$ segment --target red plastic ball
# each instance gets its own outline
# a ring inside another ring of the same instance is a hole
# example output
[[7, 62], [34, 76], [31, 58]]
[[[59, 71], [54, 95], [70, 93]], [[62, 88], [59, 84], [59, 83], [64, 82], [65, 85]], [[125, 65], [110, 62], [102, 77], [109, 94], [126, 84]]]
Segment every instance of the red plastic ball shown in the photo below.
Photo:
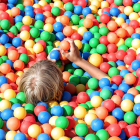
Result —
[[106, 73], [108, 73], [108, 71], [111, 67], [109, 63], [105, 62], [103, 62], [100, 66], [100, 70], [101, 70]]
[[7, 50], [7, 54], [8, 53], [13, 50], [17, 50], [14, 46], [10, 46]]
[[43, 105], [38, 105], [34, 108], [34, 112], [36, 116], [38, 116], [40, 112], [45, 111], [47, 111], [46, 107]]
[[[77, 0], [73, 0], [72, 3], [73, 5], [77, 5], [78, 1]], [[69, 0], [65, 0], [67, 1]]]
[[110, 6], [110, 9], [114, 7], [118, 8], [118, 6], [114, 3], [113, 2]]
[[123, 5], [126, 6], [131, 6], [133, 3], [133, 1], [131, 0], [123, 0]]
[[110, 53], [115, 53], [117, 50], [117, 46], [114, 44], [108, 44], [107, 47], [107, 52]]
[[130, 65], [131, 65], [131, 64], [135, 59], [135, 57], [131, 55], [126, 55], [124, 58], [124, 60], [125, 64]]
[[73, 108], [73, 110], [78, 106], [76, 102], [72, 101], [67, 104]]
[[81, 35], [77, 33], [73, 33], [71, 37], [71, 39], [76, 40], [82, 40], [82, 36]]
[[110, 4], [114, 3], [114, 0], [105, 0]]
[[109, 12], [110, 14], [110, 8], [109, 7], [105, 7], [102, 9], [102, 13], [105, 12]]
[[131, 55], [135, 57], [136, 56], [136, 52], [132, 49], [129, 49], [125, 52], [127, 52], [127, 55]]
[[110, 55], [109, 53], [107, 57], [108, 61], [112, 61], [116, 62], [117, 61], [116, 54], [114, 53], [110, 53]]
[[139, 77], [140, 77], [140, 69], [139, 67], [136, 71], [136, 76]]
[[20, 31], [24, 31], [25, 30], [29, 32], [30, 30], [30, 26], [28, 25], [23, 25], [20, 30]]
[[42, 60], [45, 60], [47, 58], [43, 56], [40, 56], [36, 58], [36, 62], [38, 62]]
[[47, 56], [47, 55], [45, 51], [41, 51], [43, 52], [36, 54], [36, 57], [41, 57], [42, 56], [46, 58]]
[[134, 29], [138, 28], [139, 26], [139, 22], [135, 20], [131, 20], [129, 24], [129, 26], [130, 26]]
[[20, 47], [18, 50], [19, 55], [22, 54], [27, 54], [27, 49], [23, 47]]
[[108, 111], [109, 112], [113, 111], [115, 107], [115, 103], [112, 101], [114, 100], [108, 99], [103, 102], [103, 107], [105, 107]]
[[114, 84], [118, 85], [118, 86], [122, 83], [123, 77], [119, 75], [114, 75], [111, 79], [111, 83]]
[[12, 32], [8, 32], [7, 35], [8, 37], [13, 39], [15, 36]]
[[42, 7], [44, 8], [42, 8], [44, 12], [46, 11], [50, 11], [51, 12], [52, 7], [48, 4], [46, 5]]
[[132, 73], [133, 72], [135, 71], [131, 68], [131, 64], [127, 69], [128, 69], [128, 71]]
[[139, 53], [136, 57], [137, 58], [135, 59], [140, 61], [140, 55]]
[[94, 27], [95, 26], [99, 26], [99, 23], [97, 19], [92, 19]]
[[5, 19], [10, 20], [10, 17], [8, 13], [6, 12], [2, 12], [0, 15], [0, 20], [4, 20]]
[[128, 127], [128, 124], [124, 121], [119, 121], [118, 124], [121, 128], [121, 129], [125, 129], [127, 125]]
[[106, 53], [102, 55], [103, 60], [104, 62], [108, 62], [107, 55], [108, 57], [108, 53]]
[[119, 60], [124, 60], [124, 57], [128, 54], [123, 50], [118, 50], [116, 53], [116, 58]]
[[138, 77], [136, 77], [136, 82], [132, 85], [135, 87], [139, 85], [140, 85], [140, 78]]
[[124, 95], [124, 92], [121, 90], [115, 90], [113, 93], [113, 95], [117, 95], [121, 97], [121, 99]]
[[7, 9], [7, 5], [4, 3], [0, 3], [0, 10], [2, 11], [6, 11]]
[[88, 94], [85, 92], [80, 92], [77, 96], [77, 101], [80, 103], [87, 103], [85, 102], [89, 101], [89, 99], [90, 99]]
[[72, 2], [72, 0], [63, 0], [63, 4], [64, 2], [65, 4], [69, 2], [73, 3]]
[[27, 64], [27, 68], [29, 68], [35, 64], [37, 62], [33, 61], [31, 61]]
[[137, 119], [137, 123], [140, 127], [140, 116], [139, 115]]
[[67, 129], [63, 131], [65, 131], [65, 136], [72, 138], [76, 136], [77, 136], [74, 129], [68, 130]]
[[43, 10], [40, 8], [35, 8], [34, 11], [35, 15], [39, 13], [43, 13]]
[[103, 23], [108, 23], [110, 19], [109, 17], [110, 16], [106, 14], [102, 14], [100, 17], [100, 21]]
[[39, 43], [43, 46], [44, 50], [46, 47], [46, 42], [44, 40], [40, 40], [36, 42]]
[[83, 7], [81, 8], [85, 8], [87, 4], [88, 3], [84, 0], [79, 0], [77, 4], [81, 6]]
[[70, 129], [74, 128], [75, 124], [75, 122], [74, 118], [70, 116], [66, 116], [67, 120], [68, 118], [69, 124], [67, 128], [67, 129], [71, 130]]
[[109, 43], [107, 39], [107, 36], [101, 36], [99, 40], [100, 44], [108, 45]]

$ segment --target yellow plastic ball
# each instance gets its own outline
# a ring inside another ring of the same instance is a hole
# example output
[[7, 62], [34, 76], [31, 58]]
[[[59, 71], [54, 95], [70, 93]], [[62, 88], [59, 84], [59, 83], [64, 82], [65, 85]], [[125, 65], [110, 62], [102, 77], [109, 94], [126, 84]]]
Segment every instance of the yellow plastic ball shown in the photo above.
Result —
[[84, 119], [87, 125], [91, 125], [92, 120], [96, 119], [97, 118], [96, 114], [90, 113], [88, 113], [85, 117]]
[[134, 12], [133, 12], [129, 15], [129, 19], [132, 20], [138, 20], [139, 16], [138, 13]]
[[10, 101], [6, 100], [2, 100], [1, 102], [0, 100], [0, 111], [4, 111], [2, 110], [7, 109], [9, 108], [10, 109], [11, 108], [11, 104]]
[[103, 100], [102, 99], [100, 96], [95, 96], [91, 98], [91, 105], [94, 107], [100, 107]]
[[89, 8], [91, 9], [92, 13], [97, 13], [98, 9], [95, 5], [90, 5]]
[[43, 46], [39, 43], [37, 43], [33, 46], [33, 50], [35, 53], [39, 53], [43, 51], [44, 50]]
[[5, 140], [14, 140], [14, 136], [18, 133], [15, 131], [8, 131], [6, 134], [5, 138], [7, 139]]
[[2, 56], [6, 54], [6, 47], [2, 45], [0, 45], [0, 56]]
[[137, 19], [137, 20], [139, 24], [140, 27], [140, 18]]
[[52, 116], [49, 120], [49, 124], [53, 127], [55, 127], [55, 122], [58, 117], [59, 116]]
[[140, 55], [140, 49], [139, 47], [136, 51], [137, 56], [139, 53]]
[[78, 28], [78, 33], [83, 36], [84, 32], [88, 31], [87, 30], [85, 27], [82, 27]]
[[60, 45], [60, 41], [57, 40], [53, 42], [53, 45], [55, 48], [59, 46]]
[[18, 71], [15, 73], [18, 77], [22, 76], [23, 72], [24, 71]]
[[14, 116], [20, 120], [24, 119], [25, 118], [27, 113], [26, 114], [26, 110], [22, 107], [17, 107], [14, 111]]
[[34, 48], [32, 47], [36, 44], [35, 43], [34, 41], [29, 39], [29, 40], [26, 41], [24, 45], [25, 45], [25, 48]]
[[97, 0], [93, 0], [91, 3], [91, 5], [95, 5], [98, 9], [101, 5], [101, 3]]
[[75, 45], [77, 46], [79, 50], [82, 48], [82, 42], [79, 40], [74, 40]]
[[48, 4], [47, 3], [46, 1], [39, 1], [39, 3], [38, 4], [42, 6], [42, 7]]
[[24, 16], [22, 20], [23, 24], [26, 25], [31, 25], [32, 23], [32, 18], [29, 16]]
[[89, 110], [88, 113], [88, 114], [92, 113], [95, 114], [95, 110], [91, 109], [93, 110]]
[[127, 99], [126, 99], [122, 101], [121, 104], [121, 109], [125, 112], [131, 111], [133, 108], [133, 102], [131, 100]]
[[34, 48], [27, 48], [27, 55], [35, 55], [35, 53], [33, 49]]
[[0, 96], [3, 100], [4, 98], [4, 93], [0, 93]]
[[44, 25], [43, 29], [46, 31], [51, 32], [49, 33], [53, 32], [53, 26], [49, 23], [48, 23]]
[[7, 91], [6, 89], [4, 93], [4, 97], [6, 100], [10, 100], [11, 98], [15, 98], [16, 96], [16, 95], [15, 91], [11, 89], [7, 89]]
[[65, 106], [63, 105], [68, 105], [68, 102], [66, 101], [61, 101], [60, 104], [61, 107]]
[[34, 4], [33, 6], [34, 10], [36, 8], [41, 8], [41, 5], [37, 4]]
[[139, 94], [135, 96], [134, 101], [135, 104], [140, 103], [140, 94]]
[[76, 120], [75, 122], [75, 126], [73, 127], [76, 127], [76, 125], [82, 123], [86, 124], [87, 123], [83, 120]]
[[30, 33], [27, 31], [23, 31], [20, 33], [20, 37], [23, 41], [27, 41], [30, 37]]
[[140, 48], [140, 39], [133, 39], [133, 41], [131, 43], [132, 47], [136, 49]]
[[65, 136], [62, 137], [60, 137], [59, 140], [69, 140], [71, 139]]
[[69, 21], [68, 26], [72, 26], [74, 25], [70, 22]]
[[117, 18], [118, 17], [113, 16], [112, 15], [111, 20], [115, 21]]
[[97, 15], [101, 16], [102, 14], [102, 9], [99, 9], [97, 13]]
[[77, 94], [81, 92], [86, 91], [86, 89], [84, 85], [82, 84], [78, 84], [76, 87], [76, 92]]
[[106, 8], [104, 7], [109, 7], [109, 3], [106, 1], [102, 1], [101, 4], [101, 9]]
[[80, 106], [79, 106], [75, 108], [74, 113], [75, 117], [77, 117], [79, 119], [83, 119], [87, 113], [86, 109], [84, 107]]
[[124, 15], [125, 13], [128, 17], [133, 11], [133, 8], [130, 6], [126, 6], [124, 9]]
[[41, 129], [40, 126], [36, 125], [38, 124], [34, 124], [32, 125], [28, 128], [28, 132], [29, 136], [33, 138], [37, 138], [40, 133], [41, 133]]
[[54, 128], [51, 132], [51, 137], [56, 140], [57, 140], [65, 135], [65, 133], [63, 129], [59, 127]]
[[73, 27], [72, 25], [73, 32], [76, 33], [78, 32], [78, 27], [74, 25]]
[[61, 22], [60, 21], [61, 16], [57, 16], [56, 19], [57, 22]]
[[58, 102], [56, 101], [51, 101], [48, 103], [49, 107], [54, 107], [52, 106], [58, 105]]
[[123, 38], [119, 38], [117, 43], [115, 44], [119, 47], [121, 45], [125, 44], [125, 42]]
[[54, 4], [54, 8], [55, 6], [61, 8], [63, 7], [63, 5], [62, 1], [55, 1]]
[[125, 20], [121, 17], [117, 17], [119, 18], [116, 18], [115, 22], [119, 25], [117, 26], [121, 26], [123, 22], [124, 24], [125, 22]]
[[8, 13], [11, 18], [11, 10], [9, 8], [6, 12]]
[[95, 53], [91, 55], [90, 55], [88, 59], [89, 62], [93, 65], [97, 67], [101, 66], [100, 65], [103, 61], [103, 59], [101, 55], [96, 53]]

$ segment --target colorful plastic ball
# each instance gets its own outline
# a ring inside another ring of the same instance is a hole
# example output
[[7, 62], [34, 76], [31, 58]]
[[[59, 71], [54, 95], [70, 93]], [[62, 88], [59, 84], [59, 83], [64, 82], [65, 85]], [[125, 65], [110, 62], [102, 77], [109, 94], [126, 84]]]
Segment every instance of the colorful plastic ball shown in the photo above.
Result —
[[133, 108], [134, 113], [137, 115], [139, 115], [140, 114], [139, 109], [139, 107], [140, 103], [136, 103]]
[[53, 24], [53, 28], [55, 32], [61, 32], [63, 29], [63, 24], [60, 22], [56, 22]]
[[109, 69], [108, 73], [110, 77], [113, 77], [115, 75], [119, 75], [119, 70], [117, 68], [113, 67]]
[[129, 111], [130, 112], [126, 112], [124, 116], [124, 121], [128, 123], [128, 124], [132, 124], [136, 121], [136, 117], [135, 112]]
[[128, 93], [124, 95], [122, 99], [124, 100], [127, 99], [132, 100], [130, 101], [134, 102], [134, 96], [132, 94]]
[[51, 135], [51, 137], [54, 139], [58, 139], [64, 136], [65, 134], [64, 130], [62, 128], [56, 127], [52, 130]]
[[75, 108], [74, 113], [75, 117], [80, 119], [84, 118], [87, 112], [85, 108], [81, 106], [79, 106]]
[[138, 49], [139, 47], [138, 48], [140, 41], [140, 39], [134, 39], [131, 44], [133, 48]]
[[89, 101], [89, 97], [87, 93], [85, 92], [80, 92], [77, 97], [77, 101], [80, 103], [87, 103], [85, 102]]
[[51, 35], [48, 31], [44, 31], [40, 34], [40, 38], [45, 41], [49, 41], [51, 37]]
[[28, 128], [28, 132], [29, 136], [33, 138], [37, 138], [40, 133], [41, 133], [41, 129], [40, 126], [36, 125], [38, 124], [34, 124], [32, 125]]
[[0, 55], [1, 56], [2, 56], [6, 54], [6, 50], [5, 46], [1, 45], [0, 46], [0, 50], [1, 48]]
[[103, 100], [102, 99], [100, 96], [95, 96], [91, 98], [91, 105], [94, 107], [99, 107], [101, 104]]
[[55, 50], [54, 50], [50, 52], [50, 57], [51, 59], [55, 59], [56, 61], [59, 60], [60, 56], [60, 55], [59, 51]]
[[9, 42], [9, 38], [6, 34], [2, 34], [0, 37], [0, 42], [1, 44], [5, 44]]
[[48, 123], [50, 118], [51, 118], [51, 116], [47, 111], [43, 111], [39, 113], [38, 118], [39, 122], [43, 124], [46, 123]]
[[32, 18], [29, 16], [24, 16], [22, 20], [23, 24], [26, 25], [31, 25], [32, 23]]
[[93, 22], [92, 19], [88, 18], [86, 18], [83, 22], [84, 27], [87, 28], [91, 28], [93, 26]]
[[2, 110], [9, 108], [10, 109], [11, 108], [11, 104], [10, 101], [6, 100], [2, 100], [0, 103], [0, 111], [4, 111]]
[[123, 113], [122, 109], [118, 108], [116, 108], [112, 111], [112, 115], [119, 121], [121, 121], [122, 120], [124, 116], [124, 111]]
[[108, 15], [104, 13], [100, 16], [100, 21], [103, 23], [108, 23], [110, 19], [109, 15]]
[[2, 129], [0, 129], [0, 135], [1, 133], [0, 139], [2, 139], [0, 140], [5, 139], [6, 132]]
[[44, 21], [45, 17], [44, 16], [42, 13], [39, 13], [35, 15], [35, 20], [39, 20]]
[[4, 97], [5, 99], [10, 100], [11, 98], [15, 98], [16, 96], [16, 95], [15, 91], [11, 89], [7, 89], [4, 93]]
[[49, 135], [45, 133], [42, 133], [38, 135], [37, 140], [51, 140], [50, 136]]
[[98, 131], [97, 132], [96, 134], [98, 138], [101, 139], [108, 140], [109, 139], [109, 135], [107, 131], [103, 129], [102, 129]]
[[102, 91], [100, 93], [100, 98], [101, 96], [103, 100], [109, 99], [111, 96], [112, 95], [110, 90], [106, 89], [102, 89]]
[[6, 121], [10, 118], [13, 117], [13, 111], [10, 109], [6, 109], [2, 111], [1, 114], [1, 118], [5, 121]]
[[134, 60], [131, 64], [131, 68], [136, 71], [139, 67], [140, 69], [140, 61], [138, 60]]
[[63, 33], [64, 35], [68, 37], [69, 37], [73, 34], [73, 30], [72, 27], [68, 26], [66, 26], [65, 28], [64, 26]]
[[63, 114], [63, 108], [58, 105], [56, 105], [52, 107], [51, 110], [51, 115], [54, 116], [62, 116]]
[[122, 101], [121, 104], [121, 109], [125, 112], [131, 111], [133, 108], [133, 102], [131, 100], [127, 99], [126, 99]]
[[96, 48], [97, 53], [102, 54], [106, 53], [107, 49], [105, 45], [103, 44], [99, 44]]
[[30, 33], [27, 31], [23, 31], [20, 33], [20, 37], [23, 41], [27, 41], [30, 37]]
[[136, 78], [134, 74], [130, 73], [129, 73], [125, 75], [124, 79], [126, 83], [126, 84], [131, 85], [135, 83], [136, 82]]
[[8, 140], [12, 139], [13, 140], [14, 140], [14, 136], [18, 133], [15, 131], [8, 131], [6, 134], [5, 138]]
[[54, 16], [58, 16], [60, 13], [60, 8], [58, 7], [53, 7], [51, 10], [51, 12]]
[[18, 37], [14, 37], [16, 38], [13, 38], [12, 42], [13, 46], [18, 47], [22, 45], [22, 40]]
[[75, 6], [74, 7], [74, 13], [78, 15], [80, 15], [81, 14], [83, 9], [82, 6], [78, 5], [77, 5]]
[[64, 40], [62, 41], [61, 41], [60, 45], [59, 45], [61, 49], [65, 50], [63, 51], [68, 51], [70, 48], [70, 43]]
[[9, 64], [7, 63], [3, 63], [2, 65], [1, 63], [0, 69], [1, 73], [6, 74], [8, 74], [11, 70], [11, 68]]
[[129, 140], [138, 140], [140, 139], [136, 136], [133, 136], [128, 139]]
[[25, 134], [20, 132], [21, 133], [17, 133], [14, 137], [14, 140], [18, 140], [19, 139], [23, 140], [27, 140], [27, 138]]
[[25, 109], [23, 107], [19, 107], [15, 109], [14, 112], [14, 116], [19, 119], [21, 120], [21, 119], [25, 118], [26, 114], [27, 114]]
[[5, 30], [9, 29], [10, 27], [10, 22], [6, 19], [5, 19], [1, 21], [1, 28]]
[[46, 107], [43, 105], [37, 105], [34, 110], [35, 115], [38, 116], [40, 112], [45, 111], [47, 111]]

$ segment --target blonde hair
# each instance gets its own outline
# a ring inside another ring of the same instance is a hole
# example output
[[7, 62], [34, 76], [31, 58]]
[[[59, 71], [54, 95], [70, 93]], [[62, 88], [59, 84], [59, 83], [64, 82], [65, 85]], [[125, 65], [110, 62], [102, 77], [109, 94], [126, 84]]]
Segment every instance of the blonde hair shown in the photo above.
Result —
[[53, 100], [61, 101], [62, 93], [64, 88], [63, 84], [62, 73], [55, 63], [52, 62], [48, 60], [42, 60], [36, 63], [27, 70], [22, 76], [21, 80], [19, 84], [19, 90], [25, 93], [26, 97], [26, 102], [29, 103], [36, 105], [39, 102], [47, 102]]

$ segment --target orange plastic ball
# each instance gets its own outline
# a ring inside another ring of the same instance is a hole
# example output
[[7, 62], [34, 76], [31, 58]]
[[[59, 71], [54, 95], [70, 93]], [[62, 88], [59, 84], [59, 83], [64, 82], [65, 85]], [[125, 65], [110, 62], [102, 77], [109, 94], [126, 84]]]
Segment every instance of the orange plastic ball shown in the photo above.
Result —
[[66, 15], [62, 15], [60, 18], [60, 22], [64, 25], [68, 25], [69, 23], [69, 17]]
[[126, 92], [131, 94], [135, 96], [134, 97], [139, 94], [139, 91], [135, 88], [131, 88]]
[[100, 23], [99, 26], [99, 28], [104, 27], [106, 27], [106, 24], [102, 23]]
[[20, 120], [15, 117], [10, 117], [12, 118], [8, 119], [7, 124], [7, 126], [9, 129], [15, 131], [13, 130], [18, 130], [20, 126]]
[[124, 79], [127, 84], [130, 85], [134, 84], [136, 82], [136, 78], [134, 74], [130, 73], [126, 74]]
[[65, 91], [67, 91], [72, 94], [74, 94], [76, 92], [76, 88], [73, 84], [69, 84], [64, 87]]
[[95, 19], [95, 16], [92, 14], [88, 14], [86, 17], [86, 18]]
[[8, 63], [4, 63], [0, 65], [0, 71], [2, 74], [6, 74], [10, 72], [11, 71], [11, 67]]
[[41, 127], [43, 131], [43, 133], [45, 133], [49, 135], [50, 136], [51, 136], [51, 132], [53, 128], [49, 123], [44, 123], [46, 124], [41, 125]]
[[108, 115], [108, 110], [104, 107], [98, 107], [95, 112], [95, 113], [99, 119], [100, 119], [104, 120]]
[[[63, 60], [68, 60], [67, 57], [62, 54], [60, 54], [60, 60], [65, 61]], [[67, 52], [67, 51], [66, 50], [66, 52]]]
[[119, 137], [115, 136], [111, 137], [107, 140], [121, 140]]
[[12, 89], [11, 85], [10, 85], [6, 83], [2, 85], [0, 89], [2, 94], [3, 93], [5, 92], [5, 90], [10, 89]]
[[136, 28], [135, 31], [136, 33], [140, 34], [140, 28]]
[[129, 26], [125, 28], [127, 32], [127, 37], [129, 37], [136, 31], [131, 27]]
[[63, 40], [64, 41], [61, 41], [59, 46], [61, 46], [59, 47], [65, 51], [68, 51], [70, 48], [70, 43], [67, 41]]
[[86, 18], [83, 22], [84, 27], [87, 28], [91, 28], [93, 26], [93, 22], [92, 19], [88, 18]]
[[19, 71], [24, 69], [24, 62], [20, 60], [16, 60], [13, 65], [15, 70]]
[[120, 71], [124, 69], [127, 69], [125, 66], [121, 65], [116, 68]]
[[24, 0], [23, 4], [24, 6], [25, 7], [29, 5], [33, 6], [33, 2], [30, 0]]
[[110, 125], [110, 124], [117, 123], [117, 119], [113, 116], [109, 115], [111, 116], [107, 116], [104, 121], [104, 126], [106, 126], [106, 127]]
[[67, 83], [69, 82], [69, 78], [71, 75], [72, 74], [67, 71], [64, 71], [63, 74], [63, 81]]
[[117, 35], [115, 33], [111, 32], [107, 35], [107, 40], [111, 43], [116, 43], [118, 39]]
[[118, 26], [118, 24], [114, 21], [109, 21], [107, 24], [107, 28], [111, 31], [116, 31]]
[[122, 6], [119, 6], [118, 8], [122, 14], [123, 12], [124, 14], [124, 8], [126, 7]]
[[117, 31], [117, 36], [121, 38], [125, 38], [127, 34], [127, 31], [125, 29], [121, 28], [120, 27]]
[[116, 107], [120, 107], [122, 100], [120, 96], [118, 95], [113, 95], [111, 98], [111, 100], [113, 100], [116, 106]]
[[11, 50], [8, 54], [8, 56], [9, 60], [14, 61], [18, 59], [19, 57], [19, 53], [15, 50]]
[[83, 140], [81, 137], [77, 136], [76, 136], [71, 139], [73, 140]]
[[47, 11], [46, 11], [43, 13], [46, 18], [51, 17], [52, 17], [52, 16], [51, 12]]
[[12, 72], [11, 72], [7, 74], [6, 77], [8, 79], [8, 83], [12, 83], [16, 82], [17, 77], [16, 74], [15, 74]]
[[55, 19], [52, 17], [48, 17], [45, 21], [46, 25], [47, 23], [54, 24], [55, 23]]
[[64, 27], [63, 31], [64, 35], [68, 37], [72, 35], [73, 34], [73, 30], [72, 27], [68, 26]]
[[124, 29], [129, 26], [128, 23], [122, 23], [121, 28], [125, 28]]
[[17, 17], [15, 16], [20, 15], [20, 9], [17, 7], [13, 7], [11, 10], [11, 16], [13, 17]]
[[19, 85], [21, 78], [22, 77], [18, 77], [16, 80], [16, 84]]

